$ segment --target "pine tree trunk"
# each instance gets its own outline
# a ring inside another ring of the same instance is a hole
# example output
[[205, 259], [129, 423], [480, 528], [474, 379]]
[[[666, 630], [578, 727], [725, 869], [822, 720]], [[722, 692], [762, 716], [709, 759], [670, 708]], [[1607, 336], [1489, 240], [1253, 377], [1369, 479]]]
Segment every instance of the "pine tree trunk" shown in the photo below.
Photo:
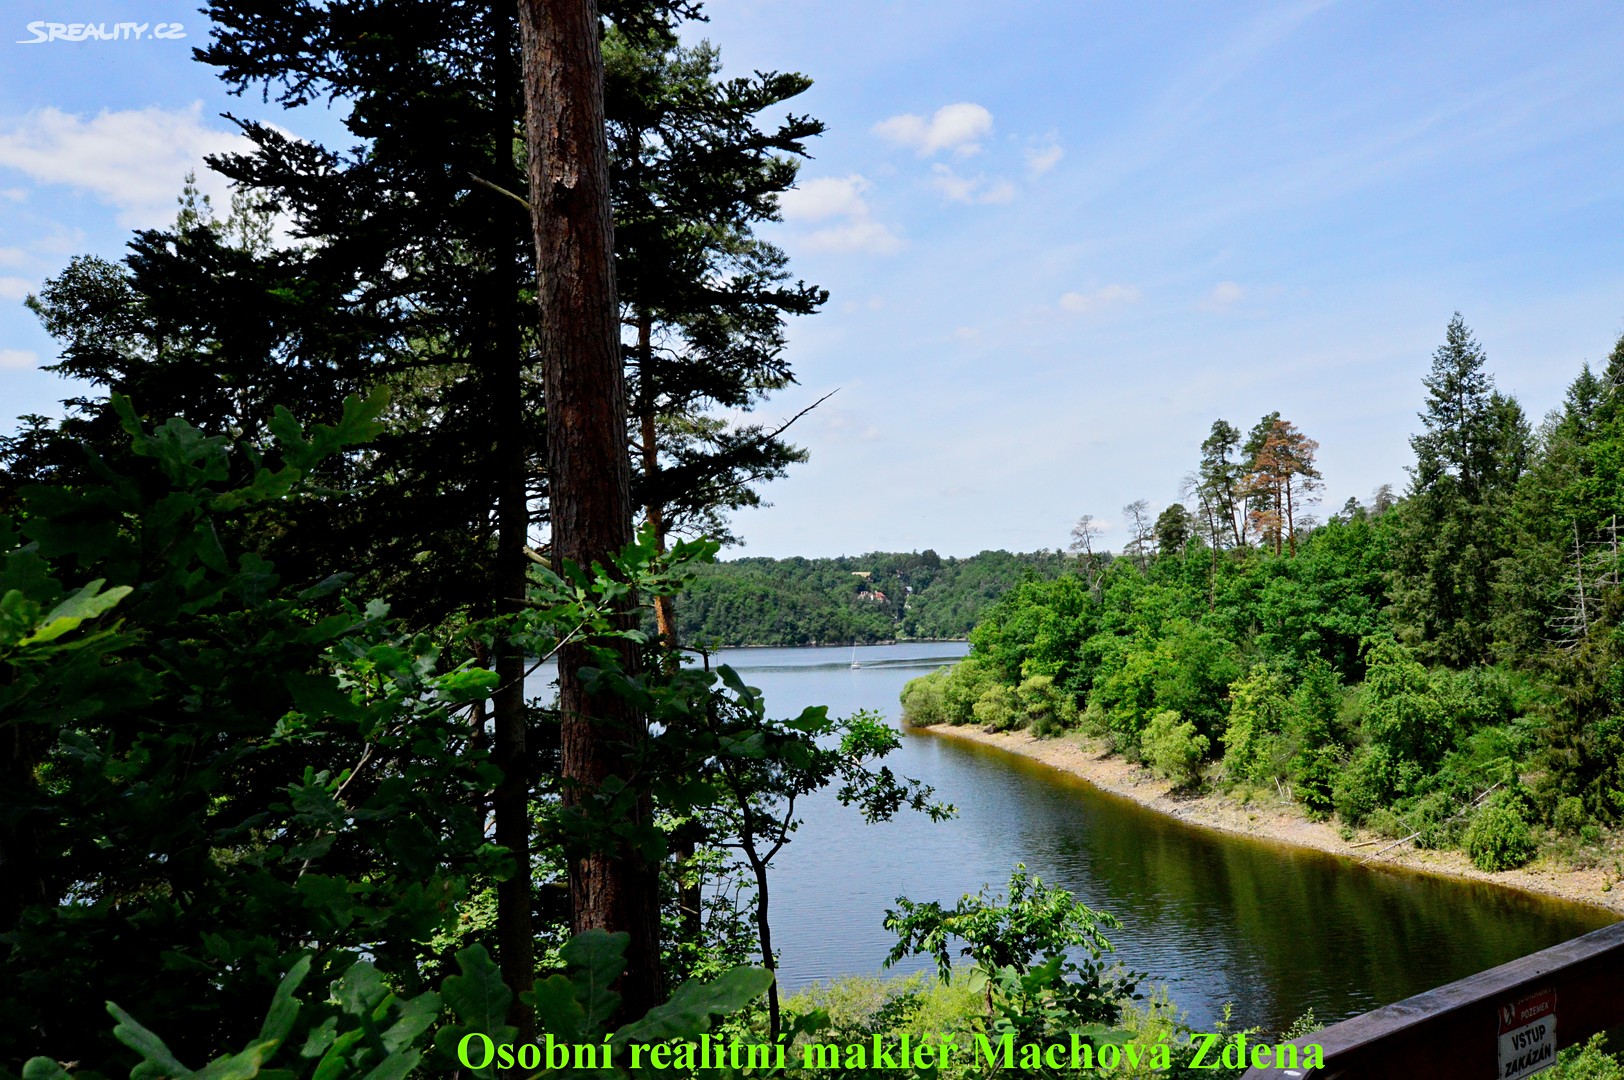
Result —
[[[664, 555], [667, 526], [657, 478], [659, 470], [658, 433], [655, 406], [658, 390], [653, 381], [652, 317], [646, 309], [637, 314], [637, 359], [641, 375], [640, 434], [643, 473], [648, 492], [645, 508], [646, 520], [654, 535], [656, 551]], [[678, 902], [683, 938], [697, 942], [702, 932], [702, 881], [694, 872], [693, 862], [702, 833], [697, 821], [690, 820], [677, 828], [671, 838], [673, 860], [678, 870]], [[668, 670], [674, 671], [679, 664], [678, 639], [672, 597], [656, 596], [653, 603], [661, 652]]]
[[[494, 739], [493, 762], [503, 774], [492, 801], [496, 843], [510, 851], [515, 864], [512, 876], [497, 884], [498, 952], [504, 980], [514, 990], [513, 1017], [521, 1042], [534, 1039], [532, 1012], [516, 997], [521, 989], [528, 989], [535, 980], [529, 801], [530, 775], [523, 651], [499, 637], [494, 648], [494, 667], [499, 684], [492, 696]], [[499, 383], [497, 452], [500, 477], [496, 555], [496, 613], [508, 616], [521, 609], [527, 581], [524, 547], [530, 521], [525, 493], [525, 451], [523, 445], [522, 386], [516, 353]]]
[[[652, 316], [645, 310], [638, 313], [638, 361], [642, 382], [640, 426], [643, 473], [649, 492], [645, 509], [647, 523], [653, 529], [657, 553], [664, 555], [667, 528], [662, 501], [659, 497], [657, 479], [659, 470], [657, 418], [655, 411], [657, 388], [653, 385]], [[662, 648], [668, 656], [675, 657], [678, 644], [672, 599], [667, 596], [658, 596], [654, 601], [657, 629], [662, 641]]]
[[[676, 663], [678, 641], [672, 597], [661, 595], [655, 597], [653, 602], [661, 650], [673, 668]], [[645, 475], [652, 478], [658, 470], [655, 418], [652, 411], [646, 411], [641, 419]], [[667, 530], [663, 504], [652, 495], [645, 509], [647, 522], [653, 531], [656, 552], [664, 556], [666, 549], [665, 541]]]
[[[615, 289], [598, 11], [594, 0], [520, 0], [530, 197], [533, 212], [542, 338], [543, 388], [547, 411], [550, 511], [554, 557], [586, 566], [604, 560], [631, 539], [631, 507], [623, 367]], [[573, 930], [599, 928], [630, 933], [626, 972], [619, 984], [624, 1015], [637, 1016], [664, 996], [660, 967], [657, 870], [629, 844], [599, 841], [568, 852]], [[588, 696], [579, 675], [587, 654], [577, 645], [559, 652], [563, 797], [566, 807], [590, 810], [605, 780], [612, 775], [633, 783], [647, 722], [613, 695]], [[644, 794], [616, 824], [652, 828], [649, 800]], [[635, 654], [623, 648], [623, 663], [635, 674]]]
[[1287, 472], [1284, 479], [1284, 485], [1287, 533], [1290, 553], [1294, 558], [1297, 552], [1294, 518], [1293, 492], [1291, 481], [1291, 474]]
[[[518, 1041], [527, 1042], [535, 1036], [532, 1010], [517, 998], [535, 979], [530, 815], [531, 757], [524, 687], [525, 657], [522, 649], [499, 637], [489, 658], [499, 681], [491, 700], [492, 759], [503, 775], [491, 801], [496, 842], [509, 850], [515, 863], [512, 876], [497, 884], [497, 951], [503, 979], [515, 991], [510, 1020], [519, 1028]], [[497, 615], [514, 615], [522, 610], [529, 576], [524, 550], [528, 542], [530, 518], [527, 488], [530, 448], [525, 438], [524, 393], [524, 349], [510, 309], [512, 281], [503, 255], [513, 249], [513, 216], [506, 208], [492, 205], [486, 229], [490, 262], [483, 290], [489, 336], [486, 343], [491, 413], [495, 429], [498, 494], [494, 610]], [[493, 120], [493, 138], [504, 139], [518, 117], [509, 109], [499, 109]], [[496, 19], [500, 34], [510, 33], [508, 19]], [[498, 55], [509, 55], [511, 39], [500, 46]], [[482, 730], [472, 742], [483, 742]]]

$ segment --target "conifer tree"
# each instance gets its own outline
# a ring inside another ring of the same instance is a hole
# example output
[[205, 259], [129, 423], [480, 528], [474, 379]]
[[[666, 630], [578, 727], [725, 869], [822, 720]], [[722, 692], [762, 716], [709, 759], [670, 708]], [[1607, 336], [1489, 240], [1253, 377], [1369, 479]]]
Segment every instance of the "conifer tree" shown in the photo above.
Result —
[[1291, 422], [1275, 417], [1253, 457], [1252, 470], [1247, 479], [1247, 490], [1254, 493], [1262, 508], [1253, 512], [1260, 537], [1273, 546], [1277, 556], [1287, 547], [1294, 556], [1297, 549], [1297, 517], [1299, 512], [1321, 486], [1321, 476], [1314, 463], [1319, 443], [1306, 437]]
[[1527, 463], [1530, 434], [1519, 405], [1496, 390], [1486, 369], [1484, 353], [1457, 312], [1423, 382], [1428, 391], [1422, 431], [1410, 440], [1416, 457], [1407, 498], [1402, 505], [1392, 584], [1395, 613], [1404, 636], [1431, 658], [1456, 666], [1472, 663], [1489, 655], [1495, 563], [1507, 553], [1506, 513], [1510, 497]]
[[1149, 502], [1145, 499], [1138, 499], [1124, 506], [1122, 512], [1128, 537], [1124, 545], [1124, 553], [1132, 555], [1142, 571], [1148, 567], [1149, 560], [1155, 550], [1157, 534], [1149, 512]]
[[[1280, 415], [1278, 411], [1272, 411], [1264, 416], [1251, 428], [1241, 446], [1241, 461], [1239, 466], [1238, 493], [1244, 522], [1257, 537], [1260, 542], [1273, 547], [1278, 539], [1281, 509], [1277, 504], [1277, 494], [1272, 484], [1259, 481], [1255, 474], [1255, 463]], [[1248, 534], [1243, 526], [1242, 538]]]
[[1180, 553], [1192, 536], [1194, 520], [1186, 507], [1179, 503], [1174, 503], [1166, 508], [1158, 515], [1155, 525], [1156, 543], [1158, 551], [1165, 556]]
[[[1240, 446], [1240, 431], [1231, 424], [1221, 419], [1213, 423], [1209, 436], [1201, 445], [1201, 461], [1198, 473], [1198, 488], [1203, 504], [1210, 508], [1210, 518], [1228, 531], [1234, 547], [1241, 547], [1245, 541], [1245, 516], [1242, 508], [1241, 479], [1244, 475], [1244, 466], [1232, 458]], [[1214, 549], [1219, 546], [1219, 530], [1215, 528], [1211, 530]]]
[[1624, 512], [1624, 341], [1622, 337], [1599, 372], [1586, 364], [1569, 388], [1562, 405], [1542, 426], [1539, 452], [1519, 483], [1508, 514], [1511, 555], [1497, 567], [1495, 634], [1498, 656], [1545, 675], [1560, 692], [1542, 710], [1539, 794], [1548, 808], [1561, 798], [1579, 797], [1588, 816], [1615, 821], [1623, 808], [1615, 793], [1624, 790], [1624, 774], [1619, 767], [1624, 741], [1619, 732], [1621, 654], [1618, 628], [1624, 620], [1624, 570], [1620, 533]]
[[[723, 512], [759, 502], [753, 484], [778, 475], [805, 456], [781, 440], [782, 429], [725, 423], [708, 414], [712, 408], [745, 409], [794, 380], [784, 357], [786, 316], [815, 312], [827, 292], [790, 278], [784, 252], [754, 235], [755, 226], [778, 218], [778, 196], [794, 184], [806, 140], [823, 132], [821, 122], [793, 114], [775, 128], [760, 127], [758, 115], [803, 93], [812, 83], [802, 75], [773, 73], [723, 80], [718, 52], [707, 43], [685, 48], [653, 33], [639, 40], [611, 27], [604, 40], [611, 168], [616, 214], [617, 284], [628, 340], [628, 364], [635, 499], [662, 545], [672, 530], [729, 539]], [[668, 596], [656, 601], [659, 630], [670, 648], [677, 631]]]

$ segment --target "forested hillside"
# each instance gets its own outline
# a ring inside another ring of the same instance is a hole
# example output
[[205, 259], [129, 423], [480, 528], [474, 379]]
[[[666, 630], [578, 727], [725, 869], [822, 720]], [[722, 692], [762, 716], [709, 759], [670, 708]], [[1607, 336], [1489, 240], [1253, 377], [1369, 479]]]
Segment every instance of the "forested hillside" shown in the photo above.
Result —
[[[1431, 846], [1461, 846], [1490, 871], [1526, 863], [1542, 845], [1570, 864], [1595, 865], [1624, 809], [1624, 609], [1618, 529], [1624, 496], [1624, 340], [1598, 373], [1586, 366], [1573, 381], [1562, 406], [1533, 429], [1515, 400], [1495, 389], [1481, 349], [1457, 315], [1426, 376], [1422, 428], [1411, 440], [1416, 462], [1402, 499], [1382, 488], [1367, 506], [1351, 500], [1321, 525], [1303, 522], [1303, 496], [1319, 487], [1313, 442], [1276, 414], [1266, 415], [1243, 444], [1238, 428], [1219, 420], [1193, 464], [1192, 510], [1175, 503], [1151, 527], [1140, 505], [1132, 555], [1102, 565], [1086, 553], [1076, 573], [1021, 584], [975, 627], [969, 659], [909, 685], [903, 701], [914, 723], [972, 723], [1052, 734], [1072, 727], [1099, 736], [1177, 784], [1288, 796], [1311, 813]], [[1086, 518], [1076, 532], [1084, 550], [1095, 535]]]
[[990, 605], [1023, 580], [1051, 580], [1073, 561], [1062, 551], [1012, 554], [989, 550], [965, 559], [943, 558], [929, 549], [921, 553], [871, 553], [864, 556], [809, 559], [744, 558], [700, 567], [676, 610], [680, 639], [687, 644], [714, 646], [867, 643], [900, 639], [963, 639]]

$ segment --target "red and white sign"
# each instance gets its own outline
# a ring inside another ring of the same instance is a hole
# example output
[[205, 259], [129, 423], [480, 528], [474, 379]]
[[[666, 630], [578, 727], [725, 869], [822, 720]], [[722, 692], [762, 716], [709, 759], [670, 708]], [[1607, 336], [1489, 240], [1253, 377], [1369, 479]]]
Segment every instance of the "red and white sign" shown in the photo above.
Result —
[[1532, 1075], [1553, 1065], [1556, 1059], [1556, 996], [1554, 990], [1544, 990], [1517, 1001], [1500, 1006], [1498, 1028], [1499, 1080], [1514, 1080]]

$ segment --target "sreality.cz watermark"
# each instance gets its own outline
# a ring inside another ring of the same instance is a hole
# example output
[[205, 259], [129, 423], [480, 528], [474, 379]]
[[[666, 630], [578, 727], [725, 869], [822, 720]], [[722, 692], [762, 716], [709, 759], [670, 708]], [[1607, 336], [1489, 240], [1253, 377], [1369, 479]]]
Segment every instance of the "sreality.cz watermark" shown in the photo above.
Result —
[[176, 22], [149, 23], [145, 22], [87, 23], [70, 23], [35, 21], [27, 24], [26, 29], [34, 37], [18, 40], [18, 44], [33, 44], [53, 42], [168, 40], [182, 39], [187, 36], [182, 23]]

